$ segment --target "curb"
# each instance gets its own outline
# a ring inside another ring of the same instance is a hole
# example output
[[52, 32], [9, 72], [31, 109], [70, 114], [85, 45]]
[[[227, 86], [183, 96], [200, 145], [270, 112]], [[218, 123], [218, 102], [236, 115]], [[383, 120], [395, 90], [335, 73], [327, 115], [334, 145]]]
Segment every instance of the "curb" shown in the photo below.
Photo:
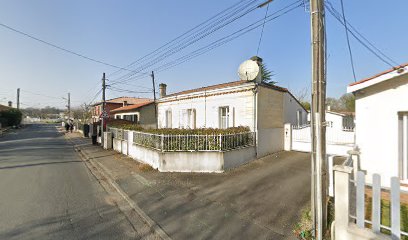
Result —
[[[104, 177], [107, 182], [126, 202], [149, 227], [158, 235], [165, 240], [172, 240], [163, 229], [152, 219], [138, 206], [136, 202], [131, 199], [120, 187], [115, 181], [112, 177], [112, 175], [108, 169], [100, 163], [96, 161], [93, 161], [93, 158], [84, 153], [81, 148], [76, 146], [69, 138], [68, 140], [74, 145], [74, 149], [85, 162], [90, 164], [94, 168]], [[92, 172], [93, 169], [88, 166], [89, 170]], [[134, 228], [135, 226], [129, 218]]]

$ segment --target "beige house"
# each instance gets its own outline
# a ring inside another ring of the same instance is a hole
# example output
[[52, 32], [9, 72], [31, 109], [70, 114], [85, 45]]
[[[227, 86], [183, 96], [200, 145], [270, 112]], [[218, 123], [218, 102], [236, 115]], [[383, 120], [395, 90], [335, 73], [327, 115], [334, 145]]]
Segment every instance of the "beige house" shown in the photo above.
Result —
[[114, 119], [121, 119], [133, 122], [133, 123], [138, 124], [145, 128], [156, 128], [155, 106], [154, 101], [150, 100], [145, 101], [137, 104], [129, 105], [124, 106], [110, 111], [110, 112], [114, 117]]

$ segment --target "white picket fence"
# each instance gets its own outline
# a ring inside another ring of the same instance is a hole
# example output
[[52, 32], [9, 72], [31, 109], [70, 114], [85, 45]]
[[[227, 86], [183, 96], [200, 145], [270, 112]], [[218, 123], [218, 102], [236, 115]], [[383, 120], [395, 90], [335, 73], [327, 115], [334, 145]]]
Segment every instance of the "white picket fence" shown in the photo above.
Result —
[[[366, 184], [366, 174], [359, 170], [355, 181], [353, 178], [353, 168], [345, 166], [334, 166], [334, 180], [335, 210], [334, 233], [333, 239], [338, 240], [345, 239], [401, 239], [402, 236], [408, 237], [408, 233], [401, 230], [401, 220], [400, 195], [402, 191], [399, 177], [393, 177], [390, 179], [391, 183], [390, 188], [381, 187], [381, 177], [377, 174], [372, 174], [372, 184]], [[391, 226], [386, 226], [380, 223], [382, 214], [381, 209], [382, 192], [389, 192], [390, 210], [390, 220]], [[366, 219], [366, 196], [367, 190], [371, 190], [372, 194], [371, 201], [371, 219]], [[390, 235], [385, 234], [380, 231], [383, 229], [388, 230]], [[367, 224], [371, 225], [371, 229], [366, 228]], [[406, 191], [404, 194], [408, 194]]]

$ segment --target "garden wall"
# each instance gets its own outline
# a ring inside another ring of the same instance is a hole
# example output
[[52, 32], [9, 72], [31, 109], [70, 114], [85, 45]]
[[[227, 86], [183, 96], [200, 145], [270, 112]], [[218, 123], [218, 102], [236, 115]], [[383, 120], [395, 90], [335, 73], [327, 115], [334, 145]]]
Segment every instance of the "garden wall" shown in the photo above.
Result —
[[133, 132], [129, 130], [128, 140], [113, 139], [113, 149], [121, 153], [129, 156], [138, 161], [145, 163], [162, 172], [222, 172], [246, 163], [256, 158], [255, 146], [251, 146], [227, 151], [183, 151], [165, 152], [141, 146], [133, 143]]

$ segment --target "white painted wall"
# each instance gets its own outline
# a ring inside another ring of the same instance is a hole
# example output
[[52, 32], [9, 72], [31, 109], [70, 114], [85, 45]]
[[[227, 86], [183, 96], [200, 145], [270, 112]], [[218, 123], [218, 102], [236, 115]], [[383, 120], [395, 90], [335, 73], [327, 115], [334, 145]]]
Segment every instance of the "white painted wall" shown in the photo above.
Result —
[[113, 139], [113, 149], [116, 151], [129, 156], [136, 160], [145, 163], [162, 172], [222, 172], [225, 170], [233, 168], [246, 163], [256, 158], [256, 154], [255, 147], [248, 147], [224, 152], [216, 151], [188, 152], [163, 152], [156, 150], [133, 144], [133, 131], [129, 131], [128, 140], [123, 140]]
[[330, 128], [342, 130], [343, 128], [343, 120], [344, 116], [340, 114], [335, 113], [326, 111], [326, 121], [328, 124], [328, 128]]
[[241, 92], [217, 95], [213, 96], [191, 98], [166, 102], [160, 102], [158, 105], [158, 122], [159, 128], [165, 128], [165, 114], [166, 110], [172, 110], [172, 128], [179, 128], [182, 120], [181, 114], [183, 109], [195, 109], [196, 113], [196, 128], [219, 128], [219, 108], [227, 106], [229, 107], [229, 127], [249, 126], [253, 132], [254, 120], [254, 95], [251, 89], [245, 87], [249, 90]]
[[402, 111], [408, 111], [408, 73], [390, 80], [367, 87], [356, 93], [356, 139], [357, 145], [360, 149], [361, 168], [368, 171], [369, 174], [378, 173], [387, 179], [393, 176], [400, 176], [399, 166], [401, 157], [402, 158], [399, 145], [400, 130], [398, 113]]

